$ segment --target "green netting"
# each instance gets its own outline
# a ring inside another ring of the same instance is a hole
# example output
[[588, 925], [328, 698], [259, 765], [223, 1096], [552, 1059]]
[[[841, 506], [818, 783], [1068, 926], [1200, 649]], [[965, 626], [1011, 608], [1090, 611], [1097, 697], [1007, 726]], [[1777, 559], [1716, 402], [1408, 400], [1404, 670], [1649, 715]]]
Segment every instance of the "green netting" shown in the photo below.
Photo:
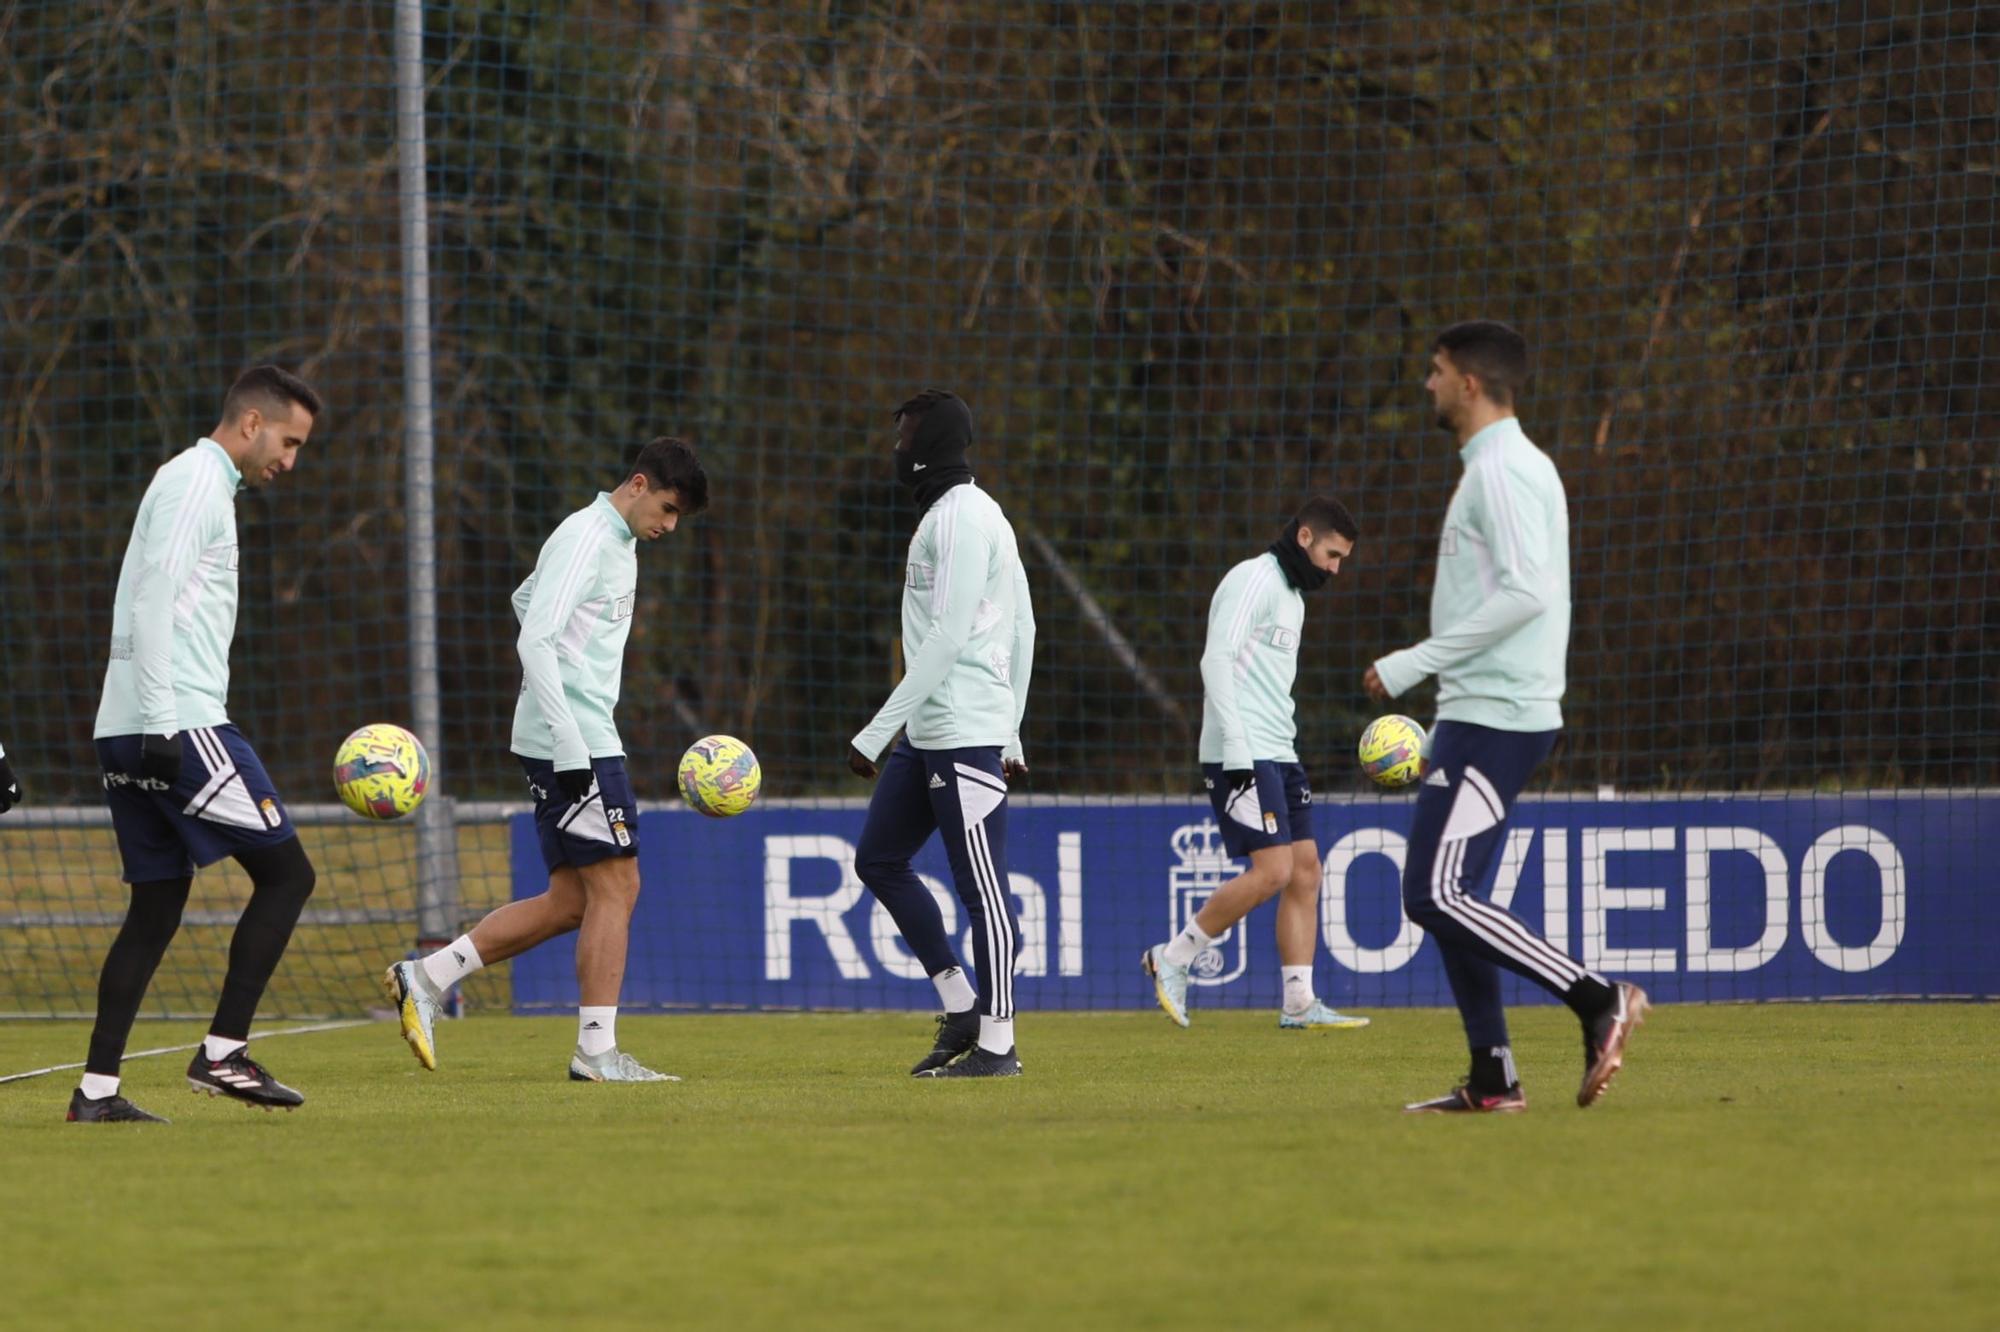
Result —
[[[1572, 506], [1576, 614], [1566, 738], [1542, 783], [1553, 792], [1945, 792], [2000, 777], [1994, 562], [2000, 26], [1976, 2], [1560, 5], [491, 2], [424, 7], [443, 728], [427, 738], [457, 801], [520, 801], [506, 738], [519, 677], [507, 598], [556, 522], [615, 480], [625, 446], [668, 432], [699, 442], [717, 487], [714, 511], [642, 558], [643, 597], [619, 716], [642, 800], [670, 801], [673, 757], [705, 731], [749, 738], [774, 798], [855, 797], [844, 748], [895, 679], [895, 594], [915, 508], [890, 479], [889, 409], [922, 385], [955, 387], [978, 412], [977, 472], [1014, 519], [1035, 582], [1041, 645], [1026, 737], [1039, 798], [1191, 797], [1203, 613], [1217, 578], [1267, 541], [1306, 493], [1340, 495], [1365, 533], [1335, 592], [1311, 603], [1298, 687], [1303, 746], [1323, 796], [1374, 800], [1349, 763], [1368, 662], [1423, 635], [1436, 534], [1457, 466], [1421, 389], [1430, 337], [1458, 317], [1501, 316], [1528, 334], [1539, 366], [1522, 418], [1562, 467]], [[410, 717], [404, 528], [404, 344], [391, 4], [25, 1], [0, 8], [0, 621], [6, 628], [0, 733], [32, 803], [0, 820], [0, 1012], [89, 1012], [97, 960], [123, 906], [90, 743], [118, 558], [151, 470], [206, 431], [237, 368], [271, 359], [305, 372], [330, 404], [296, 476], [238, 505], [244, 555], [232, 711], [295, 806], [325, 802], [332, 747], [356, 724]], [[347, 1012], [417, 933], [412, 833], [339, 821], [306, 829], [323, 885], [268, 1008]], [[239, 891], [214, 875], [152, 995], [156, 1011], [207, 1011]], [[457, 908], [466, 919], [512, 894], [506, 828], [464, 812]], [[679, 864], [685, 881], [755, 893], [762, 866]], [[1971, 890], [1929, 904], [1969, 937], [1993, 918]], [[1940, 795], [1967, 838], [1981, 835], [1979, 797]], [[1122, 970], [1102, 996], [1143, 1002]], [[504, 973], [472, 996], [504, 1003]]]

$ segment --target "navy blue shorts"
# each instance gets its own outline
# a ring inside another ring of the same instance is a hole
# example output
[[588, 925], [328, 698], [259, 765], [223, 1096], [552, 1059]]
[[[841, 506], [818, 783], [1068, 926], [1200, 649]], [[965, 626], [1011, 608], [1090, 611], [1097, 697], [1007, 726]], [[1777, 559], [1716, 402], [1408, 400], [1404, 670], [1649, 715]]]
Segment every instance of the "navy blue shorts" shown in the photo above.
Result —
[[182, 765], [179, 778], [168, 786], [138, 775], [143, 743], [140, 734], [99, 738], [96, 743], [106, 797], [120, 849], [125, 882], [144, 883], [179, 878], [241, 851], [281, 843], [296, 835], [274, 787], [255, 751], [234, 724], [181, 731]]
[[576, 804], [567, 803], [556, 780], [553, 761], [518, 755], [535, 803], [535, 823], [545, 868], [552, 873], [562, 866], [581, 867], [619, 856], [637, 856], [639, 847], [637, 813], [622, 757], [592, 758], [595, 783], [586, 797]]
[[1260, 760], [1253, 762], [1255, 784], [1230, 808], [1227, 804], [1228, 791], [1222, 764], [1202, 764], [1202, 775], [1226, 849], [1232, 858], [1243, 858], [1253, 851], [1303, 840], [1315, 840], [1309, 778], [1302, 764]]

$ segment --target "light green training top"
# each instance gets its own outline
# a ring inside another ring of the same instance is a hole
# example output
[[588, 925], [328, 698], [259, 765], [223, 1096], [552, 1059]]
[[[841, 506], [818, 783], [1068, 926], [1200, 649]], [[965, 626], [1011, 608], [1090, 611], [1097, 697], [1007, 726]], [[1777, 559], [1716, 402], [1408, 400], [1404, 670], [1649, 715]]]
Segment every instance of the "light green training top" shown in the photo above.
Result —
[[110, 654], [93, 735], [175, 734], [186, 729], [226, 724], [230, 650], [238, 608], [238, 541], [233, 503], [243, 478], [220, 443], [205, 437], [158, 468], [140, 503], [122, 563], [114, 601]]
[[1296, 724], [1293, 691], [1304, 616], [1304, 598], [1290, 583], [1276, 555], [1268, 551], [1234, 566], [1219, 583], [1211, 599], [1205, 648], [1200, 664], [1205, 693], [1198, 759], [1232, 770], [1250, 769], [1254, 760], [1296, 763]]
[[909, 547], [902, 611], [905, 675], [867, 727], [852, 738], [853, 748], [871, 759], [878, 758], [900, 727], [906, 727], [910, 744], [923, 749], [1001, 746], [1004, 758], [1022, 758], [1019, 735], [1032, 671], [1035, 629], [1031, 598], [1013, 530], [997, 503], [973, 483], [954, 486], [926, 510]]
[[624, 652], [631, 626], [636, 586], [636, 538], [605, 492], [591, 504], [566, 518], [542, 546], [535, 569], [512, 594], [512, 605], [521, 629], [516, 643], [525, 676], [514, 719], [511, 749], [519, 755], [553, 760], [557, 771], [587, 768], [592, 758], [622, 756], [625, 752], [612, 717], [620, 694]]
[[1430, 636], [1416, 646], [1388, 654], [1374, 665], [1389, 694], [1400, 695], [1433, 673], [1439, 677], [1437, 717], [1520, 733], [1559, 729], [1571, 617], [1568, 509], [1563, 485], [1553, 461], [1526, 436], [1515, 417], [1507, 417], [1480, 430], [1460, 450], [1465, 469], [1445, 516], [1432, 599]]

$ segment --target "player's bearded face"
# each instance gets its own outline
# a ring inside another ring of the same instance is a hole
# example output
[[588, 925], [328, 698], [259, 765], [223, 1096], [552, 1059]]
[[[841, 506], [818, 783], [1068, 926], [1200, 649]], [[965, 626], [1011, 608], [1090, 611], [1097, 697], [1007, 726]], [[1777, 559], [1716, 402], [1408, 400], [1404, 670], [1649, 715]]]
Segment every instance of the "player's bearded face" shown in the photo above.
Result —
[[1337, 573], [1343, 559], [1352, 552], [1353, 544], [1351, 540], [1337, 533], [1330, 533], [1313, 540], [1306, 548], [1309, 561], [1317, 568], [1331, 575]]
[[295, 402], [282, 417], [268, 417], [259, 420], [251, 448], [241, 468], [244, 484], [251, 487], [260, 487], [273, 481], [296, 466], [298, 450], [311, 430], [313, 417]]

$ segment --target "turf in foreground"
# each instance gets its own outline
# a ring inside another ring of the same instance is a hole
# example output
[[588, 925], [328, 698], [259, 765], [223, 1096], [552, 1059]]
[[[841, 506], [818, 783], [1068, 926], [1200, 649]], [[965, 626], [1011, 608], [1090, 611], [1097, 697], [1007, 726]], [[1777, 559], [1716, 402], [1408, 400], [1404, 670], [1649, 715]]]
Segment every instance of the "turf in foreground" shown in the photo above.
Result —
[[[1568, 1016], [1543, 1008], [1516, 1015], [1516, 1042], [1532, 1108], [1525, 1116], [1466, 1120], [1399, 1115], [1399, 1103], [1445, 1090], [1463, 1065], [1451, 1013], [1385, 1012], [1364, 1032], [1278, 1033], [1271, 1014], [1202, 1013], [1185, 1033], [1157, 1014], [1031, 1015], [1021, 1021], [1027, 1077], [1003, 1083], [919, 1084], [903, 1076], [931, 1030], [922, 1016], [751, 1015], [621, 1019], [622, 1044], [687, 1082], [634, 1088], [566, 1083], [571, 1020], [486, 1018], [441, 1027], [441, 1072], [423, 1074], [388, 1025], [265, 1042], [257, 1052], [311, 1100], [301, 1113], [269, 1115], [186, 1094], [177, 1056], [130, 1065], [127, 1092], [177, 1121], [169, 1128], [87, 1128], [59, 1123], [73, 1074], [0, 1087], [6, 1321], [24, 1327], [236, 1325], [231, 1308], [289, 1327], [612, 1327], [1251, 1326], [1991, 1326], [2000, 1222], [1999, 1007], [1938, 1005], [1657, 1009], [1605, 1105], [1584, 1113], [1571, 1105], [1581, 1052]], [[0, 1026], [0, 1072], [78, 1057], [81, 1024]], [[147, 1024], [138, 1045], [198, 1036], [188, 1025]]]

